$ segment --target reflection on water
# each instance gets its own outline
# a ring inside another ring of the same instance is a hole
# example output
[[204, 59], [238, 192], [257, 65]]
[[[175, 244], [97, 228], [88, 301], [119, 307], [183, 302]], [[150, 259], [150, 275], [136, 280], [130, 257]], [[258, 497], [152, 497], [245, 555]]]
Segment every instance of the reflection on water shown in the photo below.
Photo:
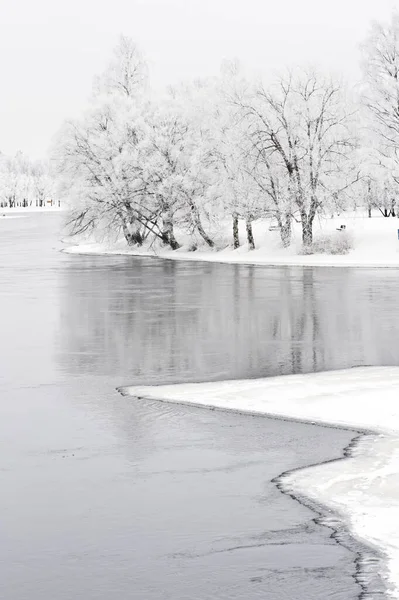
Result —
[[186, 263], [129, 257], [71, 257], [66, 262], [63, 278], [60, 338], [58, 342], [60, 363], [72, 373], [86, 371], [118, 374], [126, 383], [201, 380], [254, 377], [342, 368], [363, 365], [399, 364], [399, 348], [396, 342], [399, 332], [398, 306], [399, 282], [395, 271], [377, 271], [344, 269], [280, 268], [199, 263]]

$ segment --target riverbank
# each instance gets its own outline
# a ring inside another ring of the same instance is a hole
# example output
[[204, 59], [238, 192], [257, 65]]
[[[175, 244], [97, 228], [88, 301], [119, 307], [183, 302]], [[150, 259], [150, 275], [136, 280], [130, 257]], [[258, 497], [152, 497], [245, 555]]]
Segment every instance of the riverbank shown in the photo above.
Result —
[[[300, 225], [295, 223], [293, 227], [293, 240], [291, 246], [286, 249], [282, 248], [279, 232], [275, 230], [270, 231], [270, 222], [262, 220], [255, 222], [253, 226], [256, 245], [256, 249], [252, 250], [244, 243], [235, 251], [231, 246], [227, 225], [220, 234], [226, 243], [220, 243], [218, 251], [200, 246], [194, 251], [188, 251], [192, 242], [181, 234], [182, 248], [172, 251], [154, 243], [151, 247], [129, 247], [124, 239], [111, 242], [93, 242], [71, 238], [66, 240], [65, 252], [80, 254], [99, 254], [145, 256], [153, 256], [173, 260], [183, 260], [275, 266], [306, 266], [399, 268], [399, 242], [398, 238], [399, 218], [383, 218], [379, 213], [374, 213], [370, 220], [364, 211], [316, 221], [314, 228], [315, 241], [327, 237], [339, 242], [340, 236], [348, 236], [354, 247], [345, 255], [335, 255], [322, 253], [307, 255], [301, 254], [301, 232]], [[244, 223], [240, 223], [241, 242], [245, 240]], [[346, 226], [344, 231], [338, 231], [342, 225]]]
[[265, 415], [374, 432], [374, 436], [366, 436], [346, 459], [297, 471], [284, 477], [284, 488], [324, 505], [339, 516], [357, 539], [377, 549], [387, 556], [386, 580], [392, 597], [399, 598], [399, 409], [397, 402], [397, 391], [399, 387], [399, 367], [377, 367], [304, 375], [295, 375], [256, 380], [228, 381], [198, 384], [186, 384], [152, 387], [129, 387], [121, 389], [122, 393], [138, 397], [261, 415]]

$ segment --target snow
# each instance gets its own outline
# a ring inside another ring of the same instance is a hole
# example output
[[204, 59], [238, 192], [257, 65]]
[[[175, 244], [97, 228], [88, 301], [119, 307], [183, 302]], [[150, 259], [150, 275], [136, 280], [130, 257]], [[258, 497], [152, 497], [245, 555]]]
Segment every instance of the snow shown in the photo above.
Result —
[[21, 207], [12, 207], [14, 208], [6, 207], [0, 207], [0, 216], [5, 217], [3, 216], [10, 217], [16, 214], [36, 212], [61, 212], [67, 209], [62, 206], [60, 207], [47, 205], [42, 207], [38, 207], [31, 205], [33, 206]]
[[[282, 249], [278, 231], [269, 231], [269, 222], [264, 220], [254, 223], [254, 232], [257, 249], [251, 252], [246, 244], [235, 250], [230, 247], [217, 251], [212, 251], [201, 248], [195, 252], [187, 252], [188, 242], [183, 236], [177, 237], [187, 244], [177, 251], [159, 249], [128, 247], [123, 239], [113, 243], [92, 243], [82, 242], [77, 244], [72, 238], [65, 251], [69, 253], [88, 254], [122, 254], [159, 257], [176, 260], [189, 260], [213, 262], [252, 264], [275, 266], [281, 265], [300, 266], [361, 267], [399, 267], [399, 242], [398, 238], [399, 218], [385, 218], [375, 213], [370, 220], [364, 212], [349, 213], [330, 219], [321, 220], [315, 223], [314, 232], [316, 238], [321, 234], [343, 235], [336, 229], [346, 224], [346, 234], [353, 237], [355, 247], [346, 255], [334, 255], [322, 254], [300, 255], [300, 227], [296, 223], [294, 227], [294, 237], [292, 246], [287, 249]], [[230, 231], [226, 228], [222, 237], [231, 239]], [[246, 240], [241, 223], [241, 241]]]
[[13, 215], [2, 213], [0, 213], [0, 219], [8, 219], [6, 220], [14, 219], [23, 218], [23, 215], [19, 214], [17, 215]]
[[399, 598], [399, 367], [366, 367], [334, 372], [287, 376], [255, 380], [229, 381], [195, 384], [183, 384], [151, 387], [127, 387], [120, 391], [136, 397], [263, 415], [352, 428], [360, 431], [373, 432], [374, 436], [365, 436], [349, 458], [293, 472], [284, 479], [285, 487], [323, 504], [338, 515], [347, 525], [354, 536], [381, 551], [386, 557], [387, 570], [385, 575], [392, 598]]

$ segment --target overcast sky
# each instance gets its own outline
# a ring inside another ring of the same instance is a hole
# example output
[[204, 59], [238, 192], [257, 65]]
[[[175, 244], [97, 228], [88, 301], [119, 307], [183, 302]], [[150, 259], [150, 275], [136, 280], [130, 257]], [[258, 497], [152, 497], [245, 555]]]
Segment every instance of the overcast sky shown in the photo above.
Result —
[[149, 60], [152, 78], [157, 85], [189, 77], [216, 73], [223, 58], [239, 58], [248, 67], [266, 72], [289, 65], [302, 64], [318, 64], [336, 72], [342, 72], [349, 80], [358, 77], [359, 43], [364, 37], [372, 19], [385, 20], [399, 3], [389, 0], [238, 0], [0, 0], [0, 151], [13, 153], [20, 149], [36, 158], [45, 154], [53, 135], [65, 118], [79, 114], [90, 92], [92, 76], [103, 69], [120, 33], [130, 36], [138, 43]]

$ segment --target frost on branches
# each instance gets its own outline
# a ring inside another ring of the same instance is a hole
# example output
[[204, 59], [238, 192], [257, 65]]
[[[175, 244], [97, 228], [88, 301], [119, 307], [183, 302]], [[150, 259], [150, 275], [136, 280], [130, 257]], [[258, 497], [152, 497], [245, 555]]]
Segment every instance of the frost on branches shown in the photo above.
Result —
[[397, 215], [397, 187], [399, 183], [399, 30], [399, 16], [395, 11], [389, 23], [373, 23], [369, 34], [362, 47], [363, 57], [362, 65], [363, 69], [362, 103], [365, 110], [365, 122], [367, 134], [367, 143], [369, 147], [369, 162], [368, 191], [371, 202], [386, 217]]
[[399, 20], [395, 17], [388, 29], [375, 24], [365, 47], [366, 81], [363, 101], [369, 114], [366, 128], [360, 103], [348, 98], [345, 87], [338, 81], [317, 72], [297, 69], [267, 84], [247, 78], [237, 62], [224, 62], [218, 76], [179, 85], [157, 95], [149, 87], [147, 64], [136, 46], [129, 38], [122, 37], [106, 70], [95, 80], [89, 109], [80, 119], [66, 123], [59, 134], [54, 154], [59, 180], [59, 192], [73, 204], [70, 222], [72, 233], [117, 238], [123, 235], [128, 245], [161, 245], [175, 250], [182, 246], [194, 250], [200, 246], [217, 249], [229, 246], [237, 249], [241, 244], [239, 222], [244, 223], [248, 250], [256, 248], [252, 224], [259, 219], [269, 220], [267, 227], [278, 230], [282, 247], [290, 246], [293, 221], [301, 224], [303, 249], [313, 251], [313, 225], [317, 216], [329, 217], [360, 206], [367, 207], [370, 216], [377, 205], [384, 216], [396, 215], [396, 186], [399, 180], [397, 141], [399, 135], [397, 33]]

